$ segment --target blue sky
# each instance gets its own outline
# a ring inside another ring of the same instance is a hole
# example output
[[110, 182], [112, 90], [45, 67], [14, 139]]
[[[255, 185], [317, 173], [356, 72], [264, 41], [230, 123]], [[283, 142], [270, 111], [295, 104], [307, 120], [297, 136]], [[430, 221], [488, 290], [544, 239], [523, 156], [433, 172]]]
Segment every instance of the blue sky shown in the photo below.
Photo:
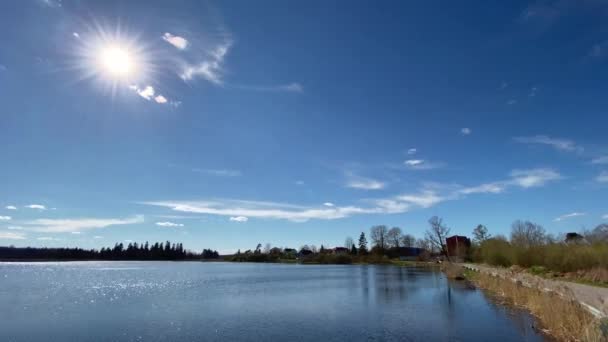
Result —
[[0, 3], [0, 28], [3, 33], [0, 55], [0, 158], [0, 245], [102, 247], [119, 241], [172, 240], [196, 250], [209, 247], [229, 252], [267, 242], [277, 246], [338, 245], [377, 224], [401, 227], [403, 231], [422, 238], [429, 216], [440, 215], [455, 233], [468, 234], [481, 222], [494, 234], [507, 234], [514, 219], [528, 219], [542, 224], [551, 233], [574, 231], [608, 221], [608, 143], [607, 139], [608, 5], [605, 1], [513, 1], [427, 2], [315, 1], [300, 2], [192, 1], [105, 2], [33, 0]]

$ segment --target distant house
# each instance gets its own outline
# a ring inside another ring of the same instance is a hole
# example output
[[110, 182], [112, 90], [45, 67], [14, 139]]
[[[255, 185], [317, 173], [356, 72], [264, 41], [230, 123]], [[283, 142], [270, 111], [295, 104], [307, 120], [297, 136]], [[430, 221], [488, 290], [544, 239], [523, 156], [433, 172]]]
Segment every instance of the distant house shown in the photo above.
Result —
[[348, 248], [344, 247], [336, 247], [333, 249], [333, 253], [336, 254], [347, 254], [351, 251]]
[[447, 253], [449, 256], [464, 257], [471, 245], [470, 239], [465, 236], [454, 235], [450, 237], [446, 238], [446, 243]]

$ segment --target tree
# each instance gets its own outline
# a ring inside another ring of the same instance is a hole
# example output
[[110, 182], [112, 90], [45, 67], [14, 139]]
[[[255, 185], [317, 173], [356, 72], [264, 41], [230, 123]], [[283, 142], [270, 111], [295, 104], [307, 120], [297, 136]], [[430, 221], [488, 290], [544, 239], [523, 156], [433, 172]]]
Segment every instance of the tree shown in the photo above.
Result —
[[355, 245], [353, 239], [351, 237], [347, 237], [345, 241], [344, 247], [350, 250], [351, 250], [354, 245]]
[[354, 244], [351, 246], [350, 253], [352, 255], [357, 255], [357, 249], [355, 245]]
[[482, 243], [491, 237], [492, 236], [488, 233], [488, 229], [484, 225], [480, 224], [473, 230], [474, 241], [478, 244]]
[[511, 243], [514, 245], [526, 248], [542, 245], [545, 241], [546, 236], [544, 228], [540, 225], [533, 223], [529, 221], [524, 221], [518, 220], [512, 223], [511, 239]]
[[264, 249], [264, 254], [270, 254], [271, 246], [271, 244], [270, 243], [266, 243]]
[[371, 238], [375, 246], [382, 250], [386, 249], [387, 243], [387, 238], [388, 228], [384, 225], [376, 225], [378, 226], [373, 226], [371, 229]]
[[261, 252], [262, 244], [260, 243], [258, 243], [254, 252], [254, 254], [260, 254]]
[[400, 241], [402, 233], [401, 229], [398, 227], [394, 227], [387, 231], [387, 241], [389, 246], [394, 247], [400, 247]]
[[363, 255], [367, 254], [367, 240], [363, 231], [360, 235], [359, 240], [359, 254]]
[[445, 242], [446, 239], [451, 229], [444, 225], [442, 219], [436, 216], [434, 216], [429, 219], [430, 229], [426, 231], [426, 237], [430, 243], [432, 247], [438, 249], [444, 255], [449, 259]]
[[415, 237], [410, 234], [406, 234], [402, 236], [400, 240], [400, 245], [403, 247], [414, 247], [416, 241]]

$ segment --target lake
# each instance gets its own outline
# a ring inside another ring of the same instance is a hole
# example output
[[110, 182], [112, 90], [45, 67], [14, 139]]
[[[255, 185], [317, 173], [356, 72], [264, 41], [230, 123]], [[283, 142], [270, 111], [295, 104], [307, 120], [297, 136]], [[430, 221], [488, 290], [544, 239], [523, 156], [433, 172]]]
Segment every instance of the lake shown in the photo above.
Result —
[[0, 341], [296, 341], [489, 341], [541, 341], [545, 339], [530, 327], [533, 321], [527, 313], [517, 309], [496, 305], [481, 292], [462, 282], [449, 281], [440, 272], [427, 269], [391, 266], [307, 265], [193, 262], [112, 262], [94, 261], [87, 262], [0, 263]]

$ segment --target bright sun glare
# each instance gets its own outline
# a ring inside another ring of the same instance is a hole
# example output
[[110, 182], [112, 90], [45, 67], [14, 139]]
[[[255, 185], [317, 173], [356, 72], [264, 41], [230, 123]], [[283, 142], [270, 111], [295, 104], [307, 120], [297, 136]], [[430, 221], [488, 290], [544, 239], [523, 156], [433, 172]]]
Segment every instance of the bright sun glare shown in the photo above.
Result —
[[135, 66], [134, 64], [133, 57], [127, 49], [117, 46], [108, 46], [101, 50], [100, 59], [101, 65], [105, 71], [113, 77], [122, 77], [127, 76], [132, 73]]

